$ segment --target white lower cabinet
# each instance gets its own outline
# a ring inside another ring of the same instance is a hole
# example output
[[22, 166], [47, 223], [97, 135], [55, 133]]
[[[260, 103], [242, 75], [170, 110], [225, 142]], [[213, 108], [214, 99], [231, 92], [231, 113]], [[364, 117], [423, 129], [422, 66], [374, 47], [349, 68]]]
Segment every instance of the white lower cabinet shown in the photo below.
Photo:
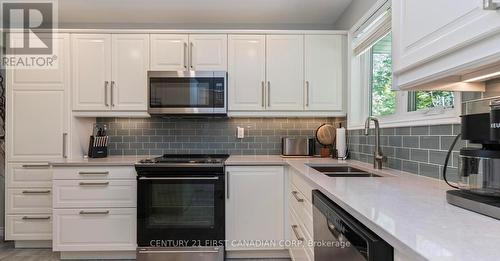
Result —
[[52, 237], [52, 218], [51, 214], [28, 214], [24, 215], [6, 215], [5, 226], [5, 240], [50, 240]]
[[136, 208], [97, 208], [95, 209], [54, 209], [54, 222], [53, 251], [132, 251], [136, 249]]
[[[227, 187], [226, 196], [226, 238], [228, 241], [227, 250], [255, 250], [284, 249], [278, 242], [285, 239], [284, 225], [285, 221], [284, 212], [285, 208], [284, 189], [284, 167], [280, 166], [228, 166], [226, 169], [226, 183]], [[248, 242], [257, 242], [259, 240], [278, 243], [275, 246], [256, 247], [243, 243], [244, 239]]]
[[5, 240], [50, 240], [52, 237], [52, 202], [51, 171], [48, 163], [32, 162], [26, 162], [22, 163], [10, 163], [6, 164], [5, 203]]
[[75, 167], [55, 166], [53, 176], [53, 238], [53, 251], [62, 251], [65, 257], [69, 253], [100, 251], [105, 252], [128, 251], [136, 251], [136, 198], [137, 184], [135, 178], [135, 171], [133, 166], [121, 166]]
[[289, 247], [289, 252], [292, 260], [297, 261], [305, 260], [310, 261], [314, 260], [314, 248], [311, 244], [314, 238], [313, 231], [313, 216], [312, 193], [313, 187], [294, 170], [290, 168], [289, 173], [288, 194], [289, 209], [288, 207], [289, 223], [289, 239], [293, 242], [298, 243]]
[[60, 208], [89, 207], [93, 208], [98, 207], [135, 207], [136, 203], [136, 180], [54, 180], [54, 193], [53, 198], [54, 204], [54, 208]]

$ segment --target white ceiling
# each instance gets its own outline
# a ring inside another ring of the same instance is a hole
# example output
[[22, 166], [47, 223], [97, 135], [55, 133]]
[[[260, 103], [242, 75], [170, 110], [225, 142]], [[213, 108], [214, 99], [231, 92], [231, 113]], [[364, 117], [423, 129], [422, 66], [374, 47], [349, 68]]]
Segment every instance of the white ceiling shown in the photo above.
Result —
[[195, 28], [204, 29], [238, 29], [242, 28], [253, 29], [331, 29], [338, 18], [352, 0], [63, 0], [58, 1], [59, 9], [59, 27], [134, 28], [140, 28], [145, 27], [170, 29], [168, 28], [189, 29]]

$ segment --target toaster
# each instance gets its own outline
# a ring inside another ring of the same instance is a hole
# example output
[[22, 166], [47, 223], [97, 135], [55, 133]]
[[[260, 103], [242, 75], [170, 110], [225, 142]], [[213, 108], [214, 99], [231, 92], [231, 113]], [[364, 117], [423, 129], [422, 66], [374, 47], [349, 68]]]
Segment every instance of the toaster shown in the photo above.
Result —
[[282, 140], [282, 156], [314, 156], [315, 142], [314, 138], [301, 138], [283, 137]]

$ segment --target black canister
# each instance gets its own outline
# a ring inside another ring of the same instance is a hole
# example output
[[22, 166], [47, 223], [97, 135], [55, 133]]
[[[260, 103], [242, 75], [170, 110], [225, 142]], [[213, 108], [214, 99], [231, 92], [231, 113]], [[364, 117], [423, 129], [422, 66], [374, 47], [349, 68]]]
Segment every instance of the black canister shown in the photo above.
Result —
[[490, 102], [490, 140], [495, 141], [500, 141], [500, 100], [494, 100]]

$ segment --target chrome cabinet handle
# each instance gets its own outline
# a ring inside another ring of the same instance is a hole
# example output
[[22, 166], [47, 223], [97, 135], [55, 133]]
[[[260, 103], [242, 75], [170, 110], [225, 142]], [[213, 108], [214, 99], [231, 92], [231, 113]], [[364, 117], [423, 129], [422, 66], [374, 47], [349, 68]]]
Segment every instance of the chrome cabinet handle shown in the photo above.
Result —
[[194, 70], [193, 61], [193, 50], [194, 44], [192, 41], [190, 44], [190, 67], [193, 71]]
[[109, 173], [109, 171], [97, 172], [88, 172], [83, 171], [79, 172], [79, 175], [108, 175]]
[[306, 94], [306, 107], [310, 106], [309, 105], [309, 81], [306, 81], [306, 86], [305, 86], [306, 88], [306, 92], [305, 90]]
[[21, 192], [23, 193], [21, 194], [50, 194], [51, 190], [25, 190]]
[[105, 186], [109, 185], [109, 182], [79, 182], [79, 185], [82, 186]]
[[101, 211], [83, 211], [83, 210], [78, 213], [81, 215], [105, 215], [109, 214], [110, 211], [109, 210]]
[[188, 43], [184, 42], [184, 67], [186, 70], [188, 66], [187, 65], [187, 54], [188, 56], [187, 44]]
[[24, 168], [35, 169], [41, 168], [40, 169], [48, 168], [51, 166], [47, 163], [43, 164], [25, 164], [20, 167]]
[[226, 173], [226, 198], [229, 199], [230, 197], [230, 191], [229, 193], [230, 188], [229, 183], [230, 185], [229, 181], [230, 181], [229, 175], [230, 177], [230, 173], [228, 170]]
[[261, 82], [262, 92], [262, 106], [264, 109], [265, 105], [265, 82], [263, 81]]
[[114, 101], [114, 93], [115, 81], [111, 81], [111, 89], [110, 93], [111, 105], [113, 107], [115, 106]]
[[304, 202], [304, 199], [303, 199], [299, 197], [298, 196], [298, 192], [296, 191], [292, 191], [292, 194], [297, 201], [300, 202]]
[[216, 177], [160, 177], [156, 178], [144, 177], [140, 177], [137, 179], [142, 180], [217, 180], [220, 178]]
[[108, 88], [109, 82], [107, 81], [105, 81], [104, 89], [105, 95], [105, 106], [109, 107], [107, 106], [109, 106], [108, 99]]
[[37, 217], [23, 216], [22, 219], [25, 220], [48, 220], [52, 217], [49, 216]]
[[67, 137], [68, 133], [63, 133], [63, 141], [62, 156], [63, 158], [67, 158]]
[[298, 230], [298, 226], [297, 225], [293, 225], [291, 226], [296, 238], [298, 239], [296, 240], [303, 241], [304, 241], [304, 238], [300, 236], [299, 232], [296, 230]]
[[268, 93], [267, 97], [268, 107], [271, 107], [271, 101], [270, 97], [271, 97], [270, 91], [271, 85], [270, 86], [270, 81], [266, 82], [268, 83], [267, 86], [268, 84], [267, 91], [267, 95]]

